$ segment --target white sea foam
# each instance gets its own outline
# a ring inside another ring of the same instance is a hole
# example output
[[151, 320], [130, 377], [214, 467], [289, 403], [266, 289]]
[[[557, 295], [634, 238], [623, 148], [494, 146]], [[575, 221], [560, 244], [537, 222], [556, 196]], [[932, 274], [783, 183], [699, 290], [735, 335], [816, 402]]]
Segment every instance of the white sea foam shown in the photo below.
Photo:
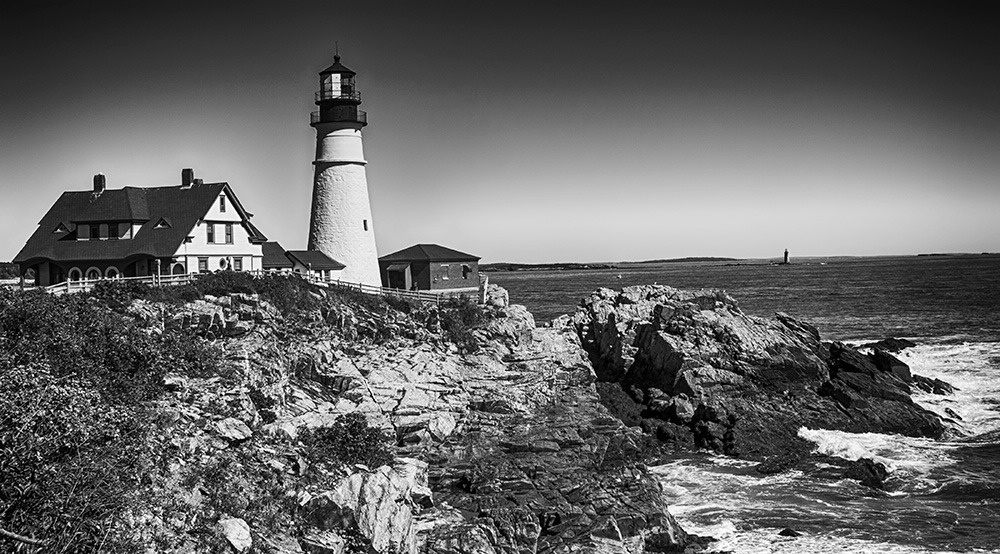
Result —
[[[858, 554], [949, 554], [957, 551], [931, 549], [910, 545], [902, 545], [870, 541], [827, 533], [794, 537], [783, 537], [778, 535], [779, 529], [756, 529], [751, 531], [737, 532], [726, 535], [710, 535], [720, 538], [717, 542], [712, 543], [706, 554], [714, 552], [738, 552], [742, 554], [827, 554], [836, 552]], [[973, 552], [991, 552], [986, 550], [973, 550]]]
[[[763, 477], [755, 472], [751, 462], [724, 457], [688, 459], [650, 469], [660, 477], [671, 513], [688, 532], [717, 538], [707, 552], [774, 553], [820, 553], [835, 552], [899, 554], [952, 552], [918, 544], [899, 533], [893, 540], [892, 518], [952, 509], [945, 504], [926, 505], [927, 494], [935, 492], [946, 483], [964, 479], [952, 471], [962, 443], [871, 433], [860, 434], [802, 428], [798, 435], [814, 443], [817, 452], [844, 459], [870, 458], [885, 464], [890, 471], [891, 492], [870, 496], [857, 481], [821, 478], [797, 470]], [[923, 406], [947, 418], [946, 407], [963, 418], [954, 425], [963, 433], [971, 435], [1000, 428], [1000, 343], [966, 343], [951, 341], [947, 343], [925, 344], [905, 350], [898, 356], [917, 374], [946, 381], [961, 389], [951, 396], [929, 395], [915, 390], [913, 398]], [[777, 534], [786, 525], [804, 533], [799, 537], [783, 537]], [[827, 464], [817, 464], [819, 470], [835, 469]], [[872, 519], [872, 513], [883, 513], [886, 517]], [[987, 548], [971, 552], [998, 552]], [[886, 537], [886, 543], [872, 537]]]
[[814, 430], [803, 427], [797, 432], [799, 436], [816, 444], [816, 452], [826, 455], [853, 461], [863, 458], [870, 458], [885, 465], [890, 472], [902, 470], [911, 473], [923, 473], [934, 467], [956, 462], [948, 453], [959, 445], [953, 443], [936, 441], [928, 439], [873, 433], [853, 433], [830, 430]]
[[926, 377], [944, 380], [958, 388], [954, 395], [933, 395], [915, 389], [913, 396], [915, 401], [943, 417], [952, 418], [945, 409], [953, 410], [962, 419], [955, 422], [955, 427], [966, 434], [977, 434], [1000, 428], [1000, 412], [998, 408], [1000, 395], [1000, 342], [976, 342], [952, 344], [926, 344], [907, 349], [897, 356], [910, 366], [912, 372]]
[[[858, 520], [870, 507], [862, 494], [849, 492], [852, 487], [862, 488], [852, 481], [818, 481], [796, 470], [776, 475], [762, 476], [753, 471], [754, 463], [723, 458], [706, 458], [677, 461], [649, 469], [660, 478], [670, 512], [687, 532], [716, 539], [706, 552], [775, 553], [794, 553], [813, 554], [835, 552], [905, 554], [951, 551], [929, 549], [918, 546], [878, 542], [852, 535], [851, 528], [858, 528]], [[777, 534], [786, 524], [804, 533], [798, 537], [784, 537]], [[871, 452], [862, 439], [853, 450]]]

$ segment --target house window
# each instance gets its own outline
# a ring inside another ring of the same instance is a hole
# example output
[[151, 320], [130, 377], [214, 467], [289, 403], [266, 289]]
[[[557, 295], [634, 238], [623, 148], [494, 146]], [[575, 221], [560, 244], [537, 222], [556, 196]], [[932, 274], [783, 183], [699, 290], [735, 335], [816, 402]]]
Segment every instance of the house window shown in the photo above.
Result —
[[441, 265], [442, 275], [442, 280], [448, 280], [449, 278], [449, 269], [450, 269], [448, 264], [443, 264]]
[[210, 244], [215, 243], [215, 238], [214, 223], [206, 223], [207, 241]]
[[119, 240], [119, 224], [115, 223], [108, 223], [108, 240]]
[[471, 268], [468, 264], [463, 264], [462, 267], [462, 273], [463, 279], [469, 279], [469, 276], [472, 272]]
[[234, 257], [233, 260], [233, 270], [236, 271], [243, 271], [242, 257]]
[[198, 257], [198, 268], [199, 272], [204, 273], [208, 273], [208, 257]]
[[90, 224], [89, 227], [89, 234], [90, 240], [100, 240], [100, 224]]
[[364, 221], [363, 219], [363, 227], [365, 231], [368, 231], [368, 223], [366, 218]]
[[225, 213], [226, 211], [226, 199], [225, 195], [221, 195], [219, 199], [219, 208], [220, 212]]
[[233, 244], [233, 223], [225, 223], [225, 244]]

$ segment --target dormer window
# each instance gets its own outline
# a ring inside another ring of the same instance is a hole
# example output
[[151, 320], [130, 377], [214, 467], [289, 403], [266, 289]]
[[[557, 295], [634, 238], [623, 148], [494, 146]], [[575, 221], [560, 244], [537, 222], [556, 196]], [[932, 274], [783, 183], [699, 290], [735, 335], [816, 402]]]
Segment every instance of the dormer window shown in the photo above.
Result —
[[68, 233], [69, 231], [67, 227], [63, 224], [61, 223], [57, 225], [57, 226], [53, 231], [54, 234]]
[[224, 194], [219, 197], [219, 208], [220, 212], [225, 213], [226, 211], [226, 197]]
[[119, 223], [108, 223], [108, 240], [119, 240]]
[[162, 218], [155, 224], [154, 229], [167, 229], [172, 227], [169, 223], [165, 218]]
[[100, 240], [100, 224], [89, 224], [89, 240]]

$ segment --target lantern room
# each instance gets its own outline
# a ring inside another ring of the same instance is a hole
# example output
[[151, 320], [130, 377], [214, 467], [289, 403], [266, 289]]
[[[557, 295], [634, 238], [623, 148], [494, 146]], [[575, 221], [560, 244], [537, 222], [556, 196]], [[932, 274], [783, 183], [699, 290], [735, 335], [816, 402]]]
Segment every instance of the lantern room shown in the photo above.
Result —
[[334, 64], [320, 72], [320, 89], [315, 96], [315, 103], [320, 109], [312, 113], [311, 123], [315, 125], [321, 123], [357, 123], [363, 126], [367, 123], [365, 112], [356, 108], [361, 102], [361, 96], [355, 85], [355, 72], [340, 63], [340, 55], [334, 55]]
[[341, 64], [339, 55], [335, 55], [334, 60], [334, 64], [329, 67], [320, 73], [321, 81], [320, 86], [320, 90], [317, 95], [317, 101], [324, 100], [344, 100], [360, 102], [360, 95], [355, 89], [355, 72]]

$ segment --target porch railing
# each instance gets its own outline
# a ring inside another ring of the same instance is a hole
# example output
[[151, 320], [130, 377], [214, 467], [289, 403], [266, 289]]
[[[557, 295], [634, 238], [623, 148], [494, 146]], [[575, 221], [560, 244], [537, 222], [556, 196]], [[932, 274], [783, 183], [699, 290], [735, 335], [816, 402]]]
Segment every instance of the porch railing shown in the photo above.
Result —
[[[332, 279], [328, 279], [309, 274], [271, 272], [256, 270], [244, 272], [255, 277], [270, 275], [287, 275], [302, 279], [319, 286], [355, 291], [365, 294], [381, 296], [389, 296], [426, 303], [438, 304], [443, 300], [453, 297], [475, 294], [477, 301], [482, 301], [489, 277], [485, 275], [478, 289], [460, 289], [452, 291], [445, 290], [432, 292], [426, 291], [411, 291]], [[180, 275], [161, 275], [72, 280], [40, 288], [54, 294], [59, 294], [90, 291], [101, 281], [122, 282], [137, 282], [152, 286], [174, 286], [194, 283], [202, 274], [182, 274]]]

